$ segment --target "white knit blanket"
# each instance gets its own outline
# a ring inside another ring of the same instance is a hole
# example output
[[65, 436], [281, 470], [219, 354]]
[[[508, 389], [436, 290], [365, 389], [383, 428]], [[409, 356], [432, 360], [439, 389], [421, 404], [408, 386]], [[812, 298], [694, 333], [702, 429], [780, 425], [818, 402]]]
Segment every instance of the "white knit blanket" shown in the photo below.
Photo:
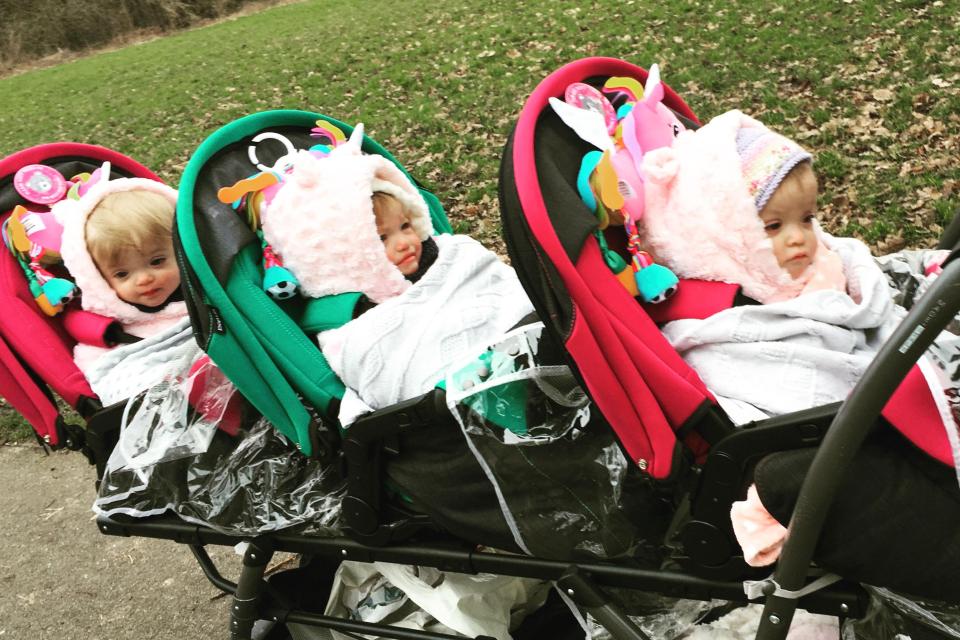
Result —
[[124, 345], [106, 351], [84, 372], [93, 390], [105, 406], [127, 399], [155, 385], [168, 376], [185, 375], [200, 352], [193, 335], [189, 319], [185, 318], [154, 335], [132, 344]]
[[[439, 249], [438, 258], [420, 280], [400, 295], [387, 300], [340, 328], [320, 333], [318, 339], [322, 350], [334, 371], [368, 408], [378, 409], [429, 391], [443, 378], [445, 368], [459, 358], [482, 349], [534, 310], [512, 268], [502, 263], [497, 256], [469, 237], [457, 235], [442, 235], [435, 238]], [[346, 409], [352, 399], [348, 396], [342, 405], [341, 418], [350, 421]]]
[[828, 246], [842, 258], [848, 282], [848, 294], [835, 291], [817, 291], [782, 302], [730, 308], [703, 320], [678, 320], [664, 325], [663, 334], [700, 376], [734, 422], [739, 424], [773, 415], [804, 409], [845, 399], [863, 373], [882, 343], [902, 316], [902, 310], [893, 304], [888, 282], [865, 245], [855, 239], [827, 237]]

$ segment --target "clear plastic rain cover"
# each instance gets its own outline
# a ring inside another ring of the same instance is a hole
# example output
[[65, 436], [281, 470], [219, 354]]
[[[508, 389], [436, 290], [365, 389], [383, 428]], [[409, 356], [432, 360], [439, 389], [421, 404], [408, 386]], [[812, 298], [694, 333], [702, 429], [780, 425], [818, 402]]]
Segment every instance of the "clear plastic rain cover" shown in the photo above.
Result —
[[[566, 364], [544, 363], [544, 324], [536, 323], [513, 330], [481, 353], [448, 369], [445, 381], [447, 404], [467, 438], [468, 443], [497, 492], [503, 513], [519, 547], [528, 553], [547, 558], [604, 558], [645, 555], [644, 541], [660, 540], [669, 514], [641, 481], [619, 448], [611, 431]], [[639, 514], [638, 521], [630, 521], [629, 514]]]
[[297, 452], [264, 418], [250, 424], [234, 412], [232, 426], [228, 427], [231, 399], [239, 400], [239, 393], [209, 360], [186, 376], [172, 376], [126, 403], [119, 442], [110, 456], [93, 509], [100, 514], [145, 517], [171, 511], [184, 519], [231, 534], [250, 535], [297, 527], [302, 531], [328, 535], [337, 531], [343, 485], [335, 465], [310, 459]]

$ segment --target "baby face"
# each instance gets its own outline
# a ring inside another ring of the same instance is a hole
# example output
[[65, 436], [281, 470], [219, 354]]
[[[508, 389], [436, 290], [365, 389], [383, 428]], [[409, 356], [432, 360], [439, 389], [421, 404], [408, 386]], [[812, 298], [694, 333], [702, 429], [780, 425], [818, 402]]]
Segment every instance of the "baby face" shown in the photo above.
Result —
[[171, 237], [160, 240], [152, 241], [141, 249], [129, 248], [124, 250], [113, 260], [106, 264], [97, 264], [100, 271], [112, 288], [123, 301], [148, 307], [157, 307], [165, 302], [180, 284], [180, 274], [174, 257]]
[[808, 162], [804, 162], [792, 171], [781, 183], [760, 213], [760, 217], [768, 236], [772, 241], [774, 254], [781, 268], [787, 271], [792, 278], [798, 278], [813, 261], [817, 251], [818, 243], [814, 227], [816, 216], [817, 184], [816, 178]]
[[401, 272], [406, 277], [416, 272], [419, 267], [422, 249], [422, 243], [410, 222], [399, 201], [392, 197], [378, 198], [379, 202], [376, 208], [376, 216], [377, 230], [384, 245], [387, 257]]

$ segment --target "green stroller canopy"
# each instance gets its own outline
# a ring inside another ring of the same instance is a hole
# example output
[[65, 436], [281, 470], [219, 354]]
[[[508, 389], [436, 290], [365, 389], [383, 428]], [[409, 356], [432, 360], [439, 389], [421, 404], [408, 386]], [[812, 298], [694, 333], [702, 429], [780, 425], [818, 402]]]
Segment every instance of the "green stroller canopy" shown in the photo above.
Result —
[[[218, 190], [272, 168], [283, 157], [298, 150], [308, 150], [324, 143], [333, 127], [349, 137], [353, 128], [332, 118], [306, 111], [282, 110], [251, 114], [228, 124], [211, 134], [192, 155], [181, 180], [176, 217], [175, 242], [190, 316], [198, 342], [247, 399], [307, 456], [316, 454], [316, 421], [310, 410], [332, 418], [344, 390], [313, 339], [311, 333], [347, 322], [359, 294], [344, 294], [316, 300], [293, 299], [276, 301], [264, 291], [263, 249], [260, 240], [243, 213], [218, 198]], [[362, 151], [386, 157], [417, 184], [429, 208], [434, 228], [439, 233], [452, 231], [439, 200], [411, 177], [390, 153], [369, 137], [363, 137]]]

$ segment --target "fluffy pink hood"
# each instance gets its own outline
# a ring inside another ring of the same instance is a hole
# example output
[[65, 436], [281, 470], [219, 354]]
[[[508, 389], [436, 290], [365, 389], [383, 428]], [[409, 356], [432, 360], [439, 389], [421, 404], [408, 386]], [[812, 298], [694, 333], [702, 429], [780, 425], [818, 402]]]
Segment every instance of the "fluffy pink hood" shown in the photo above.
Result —
[[742, 127], [764, 127], [761, 123], [738, 111], [730, 111], [715, 118], [698, 130], [680, 132], [672, 147], [653, 150], [644, 156], [645, 210], [642, 222], [644, 239], [649, 251], [682, 278], [722, 281], [742, 285], [744, 294], [763, 303], [787, 300], [814, 288], [844, 288], [839, 259], [824, 246], [822, 230], [816, 225], [819, 245], [814, 263], [798, 279], [792, 279], [779, 265], [743, 175], [736, 142], [737, 134]]
[[349, 142], [332, 150], [328, 156], [319, 158], [308, 152], [300, 151], [293, 161], [292, 171], [273, 199], [262, 212], [262, 227], [265, 238], [282, 258], [285, 266], [296, 276], [304, 293], [312, 297], [359, 291], [377, 303], [404, 292], [410, 284], [396, 266], [388, 260], [378, 234], [371, 198], [375, 191], [386, 192], [401, 201], [411, 216], [411, 223], [422, 241], [433, 233], [428, 207], [418, 190], [394, 164], [382, 156], [363, 154], [353, 136]]
[[[149, 323], [168, 318], [179, 318], [185, 315], [185, 302], [172, 302], [163, 309], [154, 313], [146, 313], [120, 299], [100, 273], [87, 248], [85, 233], [87, 219], [100, 201], [109, 194], [140, 189], [157, 193], [166, 198], [175, 206], [177, 198], [176, 190], [160, 182], [144, 178], [122, 178], [113, 180], [101, 180], [92, 186], [78, 200], [68, 199], [58, 202], [51, 209], [63, 225], [61, 253], [64, 264], [80, 290], [82, 309], [118, 320], [124, 324]], [[103, 175], [110, 175], [108, 166]]]

